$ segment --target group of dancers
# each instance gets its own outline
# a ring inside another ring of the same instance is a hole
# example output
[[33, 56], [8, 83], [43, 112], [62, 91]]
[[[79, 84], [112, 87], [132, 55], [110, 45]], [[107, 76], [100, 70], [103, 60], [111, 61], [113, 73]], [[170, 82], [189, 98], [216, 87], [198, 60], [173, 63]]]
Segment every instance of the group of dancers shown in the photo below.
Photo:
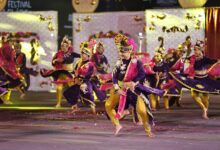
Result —
[[[209, 58], [204, 55], [205, 43], [202, 41], [197, 41], [195, 45], [192, 44], [190, 36], [186, 37], [186, 41], [182, 43], [176, 48], [170, 49], [166, 52], [162, 44], [156, 49], [153, 57], [151, 58], [148, 53], [138, 53], [136, 44], [133, 39], [119, 33], [115, 36], [114, 40], [118, 53], [118, 58], [112, 72], [109, 72], [109, 64], [107, 58], [104, 54], [105, 45], [101, 41], [91, 40], [80, 43], [80, 54], [74, 52], [71, 41], [68, 38], [64, 37], [61, 43], [61, 48], [54, 56], [52, 60], [53, 69], [41, 69], [40, 73], [44, 78], [53, 77], [53, 82], [56, 86], [56, 95], [57, 99], [56, 108], [60, 108], [63, 95], [71, 106], [72, 112], [80, 111], [79, 101], [89, 106], [94, 114], [96, 114], [96, 109], [95, 98], [105, 103], [105, 107], [107, 115], [115, 127], [114, 135], [117, 135], [122, 128], [119, 120], [129, 113], [130, 108], [132, 108], [133, 120], [136, 124], [143, 126], [147, 136], [153, 137], [151, 127], [155, 125], [152, 112], [157, 110], [162, 99], [164, 100], [164, 108], [167, 109], [175, 103], [180, 107], [181, 103], [182, 89], [184, 88], [190, 90], [192, 97], [201, 108], [203, 118], [208, 120], [209, 94], [219, 94], [220, 84], [218, 78], [220, 73], [218, 60]], [[21, 58], [17, 56], [19, 51], [17, 49], [19, 42], [11, 44], [6, 42], [0, 49], [0, 60], [1, 74], [0, 78], [1, 82], [0, 87], [2, 100], [5, 104], [9, 103], [9, 94], [12, 88], [16, 88], [23, 93], [26, 85], [24, 78], [24, 74], [22, 71]], [[161, 37], [157, 40], [163, 40]]]
[[15, 90], [19, 91], [21, 94], [20, 98], [23, 98], [30, 84], [30, 75], [36, 76], [38, 73], [34, 69], [26, 67], [26, 54], [21, 51], [22, 47], [20, 40], [15, 39], [9, 36], [4, 36], [6, 37], [2, 37], [0, 51], [0, 102], [6, 104], [12, 104], [11, 97], [11, 93], [14, 89]]

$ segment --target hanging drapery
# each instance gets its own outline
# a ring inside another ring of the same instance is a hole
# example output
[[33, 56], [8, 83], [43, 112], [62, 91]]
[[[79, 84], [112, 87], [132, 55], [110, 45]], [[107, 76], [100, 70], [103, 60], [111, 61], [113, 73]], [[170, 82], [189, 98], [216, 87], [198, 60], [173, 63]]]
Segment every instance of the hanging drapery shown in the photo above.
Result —
[[219, 59], [220, 57], [220, 8], [206, 8], [206, 40], [207, 44], [206, 51], [206, 55], [212, 58], [214, 58]]

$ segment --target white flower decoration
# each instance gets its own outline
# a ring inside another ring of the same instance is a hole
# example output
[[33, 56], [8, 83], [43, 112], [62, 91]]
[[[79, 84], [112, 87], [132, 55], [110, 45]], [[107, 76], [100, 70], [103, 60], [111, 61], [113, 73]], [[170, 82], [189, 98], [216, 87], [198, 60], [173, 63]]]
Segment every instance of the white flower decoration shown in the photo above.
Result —
[[122, 63], [122, 61], [121, 60], [117, 60], [116, 63], [116, 67], [119, 67]]
[[84, 94], [88, 93], [88, 89], [87, 84], [84, 83], [80, 85], [80, 89]]
[[120, 71], [121, 69], [122, 71], [126, 69], [126, 64], [122, 64], [120, 67]]
[[137, 59], [132, 59], [131, 62], [133, 63], [137, 63]]

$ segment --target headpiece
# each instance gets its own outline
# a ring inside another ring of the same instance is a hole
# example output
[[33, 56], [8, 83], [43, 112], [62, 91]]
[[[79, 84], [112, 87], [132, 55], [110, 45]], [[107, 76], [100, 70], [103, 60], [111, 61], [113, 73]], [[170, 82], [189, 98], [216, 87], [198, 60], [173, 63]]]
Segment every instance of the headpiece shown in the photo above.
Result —
[[179, 44], [176, 50], [179, 51], [183, 51], [184, 50], [184, 46], [181, 44]]
[[115, 37], [115, 43], [117, 47], [120, 52], [132, 52], [133, 48], [133, 45], [130, 43], [129, 42], [128, 36], [127, 38], [126, 36], [121, 34], [117, 34]]
[[85, 42], [81, 42], [80, 47], [80, 52], [88, 55], [89, 56], [91, 56], [91, 49], [87, 46], [89, 46], [89, 44], [86, 40]]
[[194, 46], [195, 49], [196, 47], [202, 50], [203, 50], [202, 47], [203, 49], [205, 45], [204, 41], [198, 40], [197, 40], [195, 45]]
[[[99, 41], [97, 44], [96, 49], [97, 52], [103, 53], [104, 51], [104, 46], [103, 42]], [[100, 47], [102, 47], [102, 51], [100, 51]]]

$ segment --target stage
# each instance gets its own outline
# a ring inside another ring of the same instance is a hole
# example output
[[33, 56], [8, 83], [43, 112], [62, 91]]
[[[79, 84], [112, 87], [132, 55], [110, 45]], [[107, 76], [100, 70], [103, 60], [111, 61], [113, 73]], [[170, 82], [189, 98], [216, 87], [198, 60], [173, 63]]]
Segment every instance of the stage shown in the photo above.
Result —
[[20, 99], [17, 93], [13, 93], [12, 97], [13, 105], [8, 106], [0, 104], [0, 150], [10, 150], [14, 149], [19, 150], [25, 150], [29, 149], [34, 150], [41, 150], [45, 149], [50, 150], [60, 149], [71, 150], [94, 150], [113, 150], [111, 149], [130, 150], [138, 149], [142, 150], [147, 149], [168, 150], [175, 149], [182, 150], [186, 149], [215, 150], [219, 149], [220, 145], [220, 105], [219, 96], [215, 95], [210, 97], [209, 121], [201, 118], [202, 113], [200, 109], [192, 99], [189, 93], [186, 90], [182, 99], [183, 108], [179, 108], [175, 106], [171, 107], [171, 110], [167, 111], [163, 109], [163, 100], [161, 104], [161, 109], [153, 113], [155, 117], [155, 121], [156, 125], [153, 129], [155, 136], [154, 138], [147, 138], [143, 129], [142, 126], [138, 126], [132, 123], [132, 119], [129, 115], [121, 121], [123, 127], [118, 136], [114, 136], [113, 133], [114, 129], [111, 123], [106, 117], [104, 113], [104, 103], [97, 102], [98, 117], [94, 117], [89, 109], [83, 106], [80, 111], [74, 114], [69, 114], [70, 107], [63, 98], [63, 107], [60, 109], [54, 109], [55, 101], [55, 93], [39, 92], [28, 92], [24, 99]]

